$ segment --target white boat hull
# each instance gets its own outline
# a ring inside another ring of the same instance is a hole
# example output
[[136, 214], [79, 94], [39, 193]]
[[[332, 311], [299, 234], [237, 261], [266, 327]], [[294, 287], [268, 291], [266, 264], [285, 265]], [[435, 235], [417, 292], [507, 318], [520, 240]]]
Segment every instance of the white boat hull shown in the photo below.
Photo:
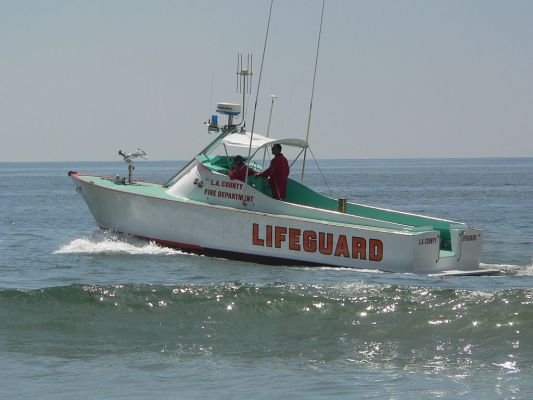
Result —
[[309, 264], [380, 270], [394, 272], [437, 273], [449, 270], [478, 271], [482, 232], [478, 229], [468, 228], [457, 232], [455, 252], [445, 256], [440, 249], [438, 231], [401, 231], [382, 228], [359, 226], [254, 210], [233, 208], [225, 205], [210, 204], [182, 198], [161, 198], [138, 194], [94, 184], [86, 177], [73, 173], [72, 177], [96, 221], [101, 228], [134, 235], [145, 239], [195, 252], [225, 256], [229, 258], [246, 259], [264, 263], [296, 264], [303, 265]]

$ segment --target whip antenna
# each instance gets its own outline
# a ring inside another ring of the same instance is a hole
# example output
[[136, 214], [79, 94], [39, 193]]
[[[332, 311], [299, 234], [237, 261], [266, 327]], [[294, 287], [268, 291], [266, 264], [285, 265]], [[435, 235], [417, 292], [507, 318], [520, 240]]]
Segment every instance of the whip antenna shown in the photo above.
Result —
[[[323, 19], [325, 4], [325, 0], [323, 0], [321, 16], [320, 27], [319, 31], [317, 49], [316, 53], [314, 73], [313, 80], [311, 97], [309, 111], [307, 127], [306, 136], [306, 141], [308, 142], [310, 128], [312, 109], [314, 92], [318, 60], [322, 28]], [[301, 176], [301, 181], [303, 184], [305, 165], [306, 161], [307, 147], [304, 152], [303, 162]]]
[[259, 75], [256, 94], [252, 124], [252, 128], [250, 138], [250, 143], [249, 147], [248, 160], [251, 155], [251, 149], [254, 130], [255, 120], [258, 101], [258, 97], [260, 86], [262, 75], [264, 61], [268, 36], [272, 10], [273, 4], [273, 0], [271, 1], [268, 20], [263, 51], [260, 70]]
[[[261, 65], [258, 79], [256, 95], [252, 123], [252, 128], [250, 134], [250, 138], [248, 156], [248, 162], [250, 162], [252, 144], [254, 129], [256, 113], [258, 101], [258, 98], [260, 86], [262, 74], [265, 55], [271, 17], [272, 10], [273, 6], [273, 0], [271, 0], [266, 32], [265, 37], [263, 52], [261, 61]], [[248, 175], [248, 169], [246, 169], [245, 183], [247, 181]], [[244, 194], [246, 189], [246, 185], [244, 185]]]

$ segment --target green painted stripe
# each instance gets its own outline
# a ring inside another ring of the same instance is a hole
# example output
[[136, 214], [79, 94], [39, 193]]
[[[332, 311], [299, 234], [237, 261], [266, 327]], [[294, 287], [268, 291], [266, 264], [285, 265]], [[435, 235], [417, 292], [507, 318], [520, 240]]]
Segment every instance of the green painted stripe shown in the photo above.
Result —
[[165, 188], [160, 184], [145, 182], [134, 182], [131, 184], [118, 184], [114, 182], [114, 178], [108, 178], [93, 176], [82, 175], [80, 178], [91, 183], [93, 183], [98, 186], [118, 191], [140, 195], [155, 197], [163, 199], [177, 201], [176, 197], [168, 195]]

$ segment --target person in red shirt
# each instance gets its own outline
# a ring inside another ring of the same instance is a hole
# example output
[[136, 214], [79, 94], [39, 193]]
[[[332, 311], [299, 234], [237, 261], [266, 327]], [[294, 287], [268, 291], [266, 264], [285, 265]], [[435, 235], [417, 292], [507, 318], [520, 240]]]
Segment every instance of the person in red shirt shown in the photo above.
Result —
[[286, 187], [290, 170], [288, 162], [284, 155], [281, 153], [282, 149], [281, 145], [277, 143], [272, 146], [272, 153], [274, 157], [271, 161], [270, 167], [256, 176], [268, 177], [268, 179], [272, 193], [272, 198], [284, 201], [286, 193]]
[[229, 171], [229, 176], [231, 180], [235, 180], [235, 179], [240, 181], [245, 182], [246, 178], [247, 171], [248, 169], [248, 176], [251, 176], [255, 174], [255, 172], [244, 164], [244, 158], [237, 154], [234, 159], [234, 167]]

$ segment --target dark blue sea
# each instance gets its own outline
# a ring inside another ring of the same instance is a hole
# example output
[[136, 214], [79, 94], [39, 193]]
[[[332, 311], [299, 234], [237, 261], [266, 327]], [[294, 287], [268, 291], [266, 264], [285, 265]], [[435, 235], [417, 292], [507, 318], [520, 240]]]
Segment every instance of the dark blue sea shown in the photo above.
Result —
[[[100, 231], [66, 172], [70, 169], [104, 175], [124, 174], [125, 166], [119, 162], [0, 163], [0, 399], [282, 399], [533, 399], [533, 158], [495, 159], [349, 160], [324, 161], [306, 168], [306, 182], [317, 191], [361, 203], [459, 220], [484, 230], [482, 267], [502, 269], [502, 276], [444, 278], [343, 269], [270, 266], [187, 254], [124, 236]], [[136, 177], [162, 182], [171, 176], [184, 162], [149, 162], [137, 162]]]

